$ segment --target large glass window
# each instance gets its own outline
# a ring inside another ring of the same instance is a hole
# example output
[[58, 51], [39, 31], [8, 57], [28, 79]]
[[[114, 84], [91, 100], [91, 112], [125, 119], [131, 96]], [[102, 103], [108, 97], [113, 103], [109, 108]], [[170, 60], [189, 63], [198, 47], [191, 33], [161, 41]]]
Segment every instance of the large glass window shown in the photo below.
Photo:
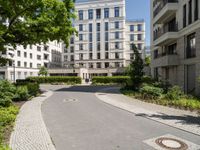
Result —
[[93, 11], [94, 10], [90, 9], [88, 11], [88, 19], [91, 20], [93, 19]]
[[105, 31], [108, 31], [109, 30], [109, 26], [108, 22], [105, 22]]
[[131, 32], [134, 31], [134, 25], [130, 25], [130, 30]]
[[199, 19], [199, 0], [195, 0], [195, 4], [194, 7], [195, 5], [194, 14], [194, 19], [195, 21]]
[[79, 34], [79, 41], [82, 41], [83, 39], [83, 34]]
[[138, 24], [138, 31], [142, 31], [142, 26], [143, 28], [142, 24]]
[[79, 10], [78, 15], [79, 13], [79, 20], [83, 20], [83, 10]]
[[101, 41], [100, 40], [101, 36], [100, 38], [100, 33], [97, 33], [97, 41]]
[[187, 11], [186, 7], [186, 3], [183, 7], [183, 28], [186, 27], [187, 23], [186, 18], [187, 14], [186, 9]]
[[115, 42], [115, 49], [119, 49], [119, 42]]
[[89, 43], [89, 51], [92, 51], [93, 49], [93, 44], [91, 43]]
[[97, 23], [97, 31], [101, 31], [100, 30], [101, 26], [100, 28], [100, 23]]
[[109, 33], [107, 31], [105, 34], [105, 41], [108, 41], [109, 39]]
[[119, 29], [119, 22], [117, 20], [115, 23], [115, 29]]
[[92, 32], [93, 30], [91, 22], [89, 25], [89, 32]]
[[83, 31], [83, 24], [79, 24], [79, 31]]
[[115, 32], [115, 39], [119, 39], [119, 32]]
[[114, 9], [115, 13], [115, 17], [119, 17], [119, 9], [120, 11], [119, 7], [115, 7]]
[[97, 43], [97, 51], [100, 51], [101, 47], [100, 43]]
[[191, 24], [192, 22], [192, 0], [189, 1], [188, 12], [188, 24]]
[[96, 19], [101, 19], [101, 9], [96, 9]]
[[105, 44], [105, 51], [108, 51], [109, 49], [109, 43], [107, 41]]
[[134, 41], [134, 34], [131, 34], [130, 37], [130, 41]]
[[93, 40], [93, 38], [92, 33], [89, 33], [89, 42], [92, 42]]
[[138, 41], [141, 41], [142, 39], [142, 34], [138, 34]]
[[196, 57], [196, 37], [195, 33], [190, 35], [187, 37], [187, 43], [186, 56], [187, 58], [191, 58]]
[[79, 50], [83, 50], [83, 44], [79, 44]]
[[104, 11], [104, 18], [109, 18], [109, 8], [105, 8]]

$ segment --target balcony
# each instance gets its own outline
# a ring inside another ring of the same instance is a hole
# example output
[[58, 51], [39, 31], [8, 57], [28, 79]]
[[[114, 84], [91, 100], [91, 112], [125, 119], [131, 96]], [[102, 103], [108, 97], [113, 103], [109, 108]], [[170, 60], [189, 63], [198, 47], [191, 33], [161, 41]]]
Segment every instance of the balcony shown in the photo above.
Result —
[[152, 66], [155, 67], [162, 67], [173, 66], [177, 66], [179, 63], [179, 59], [177, 54], [175, 53], [173, 54], [161, 55], [156, 58], [152, 61]]
[[162, 28], [157, 31], [154, 32], [154, 44], [155, 46], [159, 46], [165, 44], [166, 44], [178, 38], [178, 24], [175, 24], [171, 26], [169, 27], [170, 26], [166, 26]]
[[153, 23], [155, 24], [159, 24], [166, 21], [167, 20], [172, 16], [175, 15], [176, 12], [178, 8], [178, 0], [161, 0], [163, 1], [159, 0], [161, 1], [159, 6], [154, 10], [153, 15], [154, 16]]

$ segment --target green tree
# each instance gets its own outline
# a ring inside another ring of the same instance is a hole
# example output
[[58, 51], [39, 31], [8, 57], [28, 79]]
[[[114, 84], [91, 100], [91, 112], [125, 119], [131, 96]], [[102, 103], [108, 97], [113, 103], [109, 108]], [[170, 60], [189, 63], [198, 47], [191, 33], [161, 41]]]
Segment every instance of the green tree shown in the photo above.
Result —
[[134, 45], [136, 44], [131, 44], [131, 49], [132, 49], [134, 54], [134, 58], [131, 63], [129, 67], [128, 68], [128, 73], [131, 79], [132, 88], [135, 90], [138, 90], [142, 82], [142, 78], [144, 74], [143, 71], [144, 65], [143, 61], [141, 57], [141, 55], [138, 50], [136, 46]]
[[41, 66], [38, 74], [40, 76], [47, 76], [48, 75], [48, 71], [46, 67], [42, 66], [42, 68]]
[[145, 58], [145, 64], [146, 66], [150, 66], [151, 62], [151, 57], [149, 56]]
[[[0, 0], [0, 51], [5, 50], [5, 45], [10, 45], [14, 47], [14, 48], [18, 45], [22, 45], [25, 47], [30, 44], [31, 45], [39, 43], [46, 43], [53, 40], [62, 41], [68, 45], [69, 37], [77, 31], [72, 26], [72, 20], [76, 18], [74, 7], [74, 0]], [[0, 65], [4, 65], [6, 63], [6, 59], [5, 59], [0, 56]], [[7, 23], [4, 22], [7, 21]]]

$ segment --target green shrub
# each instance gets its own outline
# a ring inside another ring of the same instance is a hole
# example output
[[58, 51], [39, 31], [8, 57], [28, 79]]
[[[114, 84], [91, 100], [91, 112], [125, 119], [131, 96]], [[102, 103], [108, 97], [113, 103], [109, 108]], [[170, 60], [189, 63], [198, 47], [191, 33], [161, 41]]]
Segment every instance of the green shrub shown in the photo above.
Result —
[[99, 77], [93, 77], [92, 79], [92, 83], [95, 84], [121, 84], [125, 85], [130, 79], [130, 77], [126, 76], [114, 76], [112, 77], [103, 76]]
[[68, 83], [73, 84], [71, 83], [76, 84], [81, 84], [81, 78], [79, 77], [68, 77], [60, 76], [62, 77], [56, 76], [52, 76], [48, 77], [30, 77], [26, 79], [32, 82], [36, 82], [40, 84], [43, 83], [66, 83], [70, 84]]
[[28, 94], [31, 96], [37, 96], [37, 95], [39, 92], [39, 84], [37, 83], [27, 83], [27, 85], [26, 85], [28, 90]]
[[4, 80], [0, 80], [0, 106], [7, 107], [11, 105], [12, 101], [12, 100], [14, 97], [16, 89], [14, 85], [8, 81]]
[[15, 96], [13, 100], [16, 101], [21, 101], [28, 100], [29, 96], [29, 94], [27, 86], [18, 86], [16, 92]]
[[153, 84], [155, 82], [154, 79], [149, 76], [143, 76], [142, 81], [144, 83], [149, 84]]
[[180, 100], [184, 95], [184, 94], [179, 86], [175, 86], [171, 88], [170, 88], [166, 95], [165, 96], [166, 99], [171, 100]]
[[143, 98], [146, 99], [155, 99], [153, 100], [157, 99], [161, 98], [161, 97], [163, 93], [163, 89], [159, 88], [160, 87], [156, 87], [149, 85], [145, 85], [147, 84], [143, 85], [141, 89], [140, 88], [140, 93], [141, 93]]

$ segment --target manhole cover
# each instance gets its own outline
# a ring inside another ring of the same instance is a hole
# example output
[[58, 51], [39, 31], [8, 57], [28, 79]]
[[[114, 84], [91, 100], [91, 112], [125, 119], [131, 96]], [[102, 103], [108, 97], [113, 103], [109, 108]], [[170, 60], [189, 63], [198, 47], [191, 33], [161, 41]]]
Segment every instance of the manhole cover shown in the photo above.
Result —
[[76, 99], [71, 98], [67, 99], [64, 99], [63, 102], [76, 102], [78, 100]]
[[155, 140], [157, 141], [155, 141], [157, 145], [161, 146], [161, 147], [166, 149], [169, 150], [188, 150], [188, 145], [185, 143], [179, 140], [172, 138], [167, 138], [163, 137], [161, 138]]

